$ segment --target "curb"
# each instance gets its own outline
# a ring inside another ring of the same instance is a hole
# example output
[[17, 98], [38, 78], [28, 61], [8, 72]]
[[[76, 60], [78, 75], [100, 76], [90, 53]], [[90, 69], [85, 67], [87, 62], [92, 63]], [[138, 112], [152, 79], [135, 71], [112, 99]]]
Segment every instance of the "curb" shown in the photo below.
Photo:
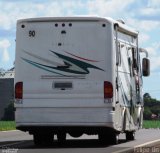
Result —
[[6, 131], [0, 131], [0, 133], [3, 132], [15, 132], [20, 130], [8, 130]]

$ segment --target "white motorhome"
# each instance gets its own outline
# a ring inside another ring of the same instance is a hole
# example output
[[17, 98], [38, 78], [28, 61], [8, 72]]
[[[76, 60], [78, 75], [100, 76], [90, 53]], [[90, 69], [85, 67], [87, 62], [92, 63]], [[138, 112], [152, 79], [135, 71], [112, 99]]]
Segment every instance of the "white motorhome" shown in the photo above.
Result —
[[[109, 18], [93, 17], [54, 17], [52, 18], [40, 18], [22, 19], [17, 22], [16, 45], [15, 76], [15, 107], [16, 127], [23, 131], [27, 131], [34, 136], [34, 140], [35, 144], [52, 143], [55, 134], [57, 135], [58, 141], [63, 142], [66, 138], [66, 132], [75, 137], [81, 136], [83, 133], [90, 134], [98, 134], [100, 140], [114, 144], [118, 143], [118, 135], [121, 133], [126, 133], [126, 140], [133, 140], [135, 131], [142, 126], [143, 112], [142, 83], [142, 75], [149, 76], [149, 63], [147, 51], [138, 47], [138, 32], [126, 26], [123, 22], [114, 20]], [[140, 53], [145, 52], [146, 56], [143, 60], [141, 69], [141, 62]]]

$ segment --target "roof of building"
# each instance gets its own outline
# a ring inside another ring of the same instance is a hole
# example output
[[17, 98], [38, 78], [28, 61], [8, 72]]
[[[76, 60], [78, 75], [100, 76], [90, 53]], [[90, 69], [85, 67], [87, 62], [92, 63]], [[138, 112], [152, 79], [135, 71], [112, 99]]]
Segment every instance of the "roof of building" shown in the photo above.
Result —
[[3, 79], [14, 78], [14, 68], [9, 69], [11, 70], [0, 72], [0, 79]]

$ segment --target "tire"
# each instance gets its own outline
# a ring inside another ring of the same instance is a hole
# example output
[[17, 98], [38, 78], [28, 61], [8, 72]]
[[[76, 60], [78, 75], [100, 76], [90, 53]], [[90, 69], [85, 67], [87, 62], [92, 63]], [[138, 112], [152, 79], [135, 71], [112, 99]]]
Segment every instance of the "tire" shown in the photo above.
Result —
[[66, 133], [64, 132], [59, 133], [57, 134], [57, 138], [59, 143], [62, 144], [66, 141]]
[[112, 133], [111, 136], [111, 144], [113, 145], [117, 145], [119, 142], [119, 134], [115, 133]]
[[53, 143], [53, 135], [51, 133], [45, 134], [37, 134], [39, 133], [33, 135], [34, 140], [34, 144], [38, 146], [48, 145], [52, 145]]
[[99, 133], [98, 136], [99, 140], [101, 144], [108, 144], [109, 140], [109, 136], [107, 134]]
[[135, 132], [133, 131], [129, 132], [126, 132], [126, 140], [129, 141], [135, 140]]
[[54, 136], [52, 135], [46, 135], [44, 141], [45, 139], [45, 144], [48, 145], [52, 145], [53, 143]]
[[115, 133], [101, 134], [103, 133], [99, 134], [99, 141], [103, 144], [115, 145], [118, 144], [119, 140], [119, 134]]
[[35, 134], [33, 135], [34, 143], [36, 146], [41, 146], [43, 144], [43, 140], [42, 142], [43, 138], [41, 137], [39, 136], [41, 135]]

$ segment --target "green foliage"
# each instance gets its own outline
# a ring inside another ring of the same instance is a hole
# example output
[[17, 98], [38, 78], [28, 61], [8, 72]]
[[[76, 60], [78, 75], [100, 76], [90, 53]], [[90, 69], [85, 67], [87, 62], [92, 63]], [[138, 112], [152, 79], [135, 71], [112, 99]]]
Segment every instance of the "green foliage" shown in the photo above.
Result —
[[149, 99], [147, 98], [151, 98], [151, 97], [149, 93], [145, 93], [143, 96], [143, 97]]
[[5, 121], [13, 121], [15, 119], [14, 114], [14, 104], [12, 101], [7, 107], [6, 109], [5, 107], [5, 112], [3, 117], [2, 120]]
[[144, 114], [143, 115], [145, 120], [151, 119], [152, 112], [151, 111], [149, 107], [144, 107]]
[[144, 119], [146, 120], [150, 120], [151, 119], [151, 115], [154, 114], [158, 116], [160, 116], [160, 101], [151, 97], [147, 92], [145, 95], [144, 93]]

